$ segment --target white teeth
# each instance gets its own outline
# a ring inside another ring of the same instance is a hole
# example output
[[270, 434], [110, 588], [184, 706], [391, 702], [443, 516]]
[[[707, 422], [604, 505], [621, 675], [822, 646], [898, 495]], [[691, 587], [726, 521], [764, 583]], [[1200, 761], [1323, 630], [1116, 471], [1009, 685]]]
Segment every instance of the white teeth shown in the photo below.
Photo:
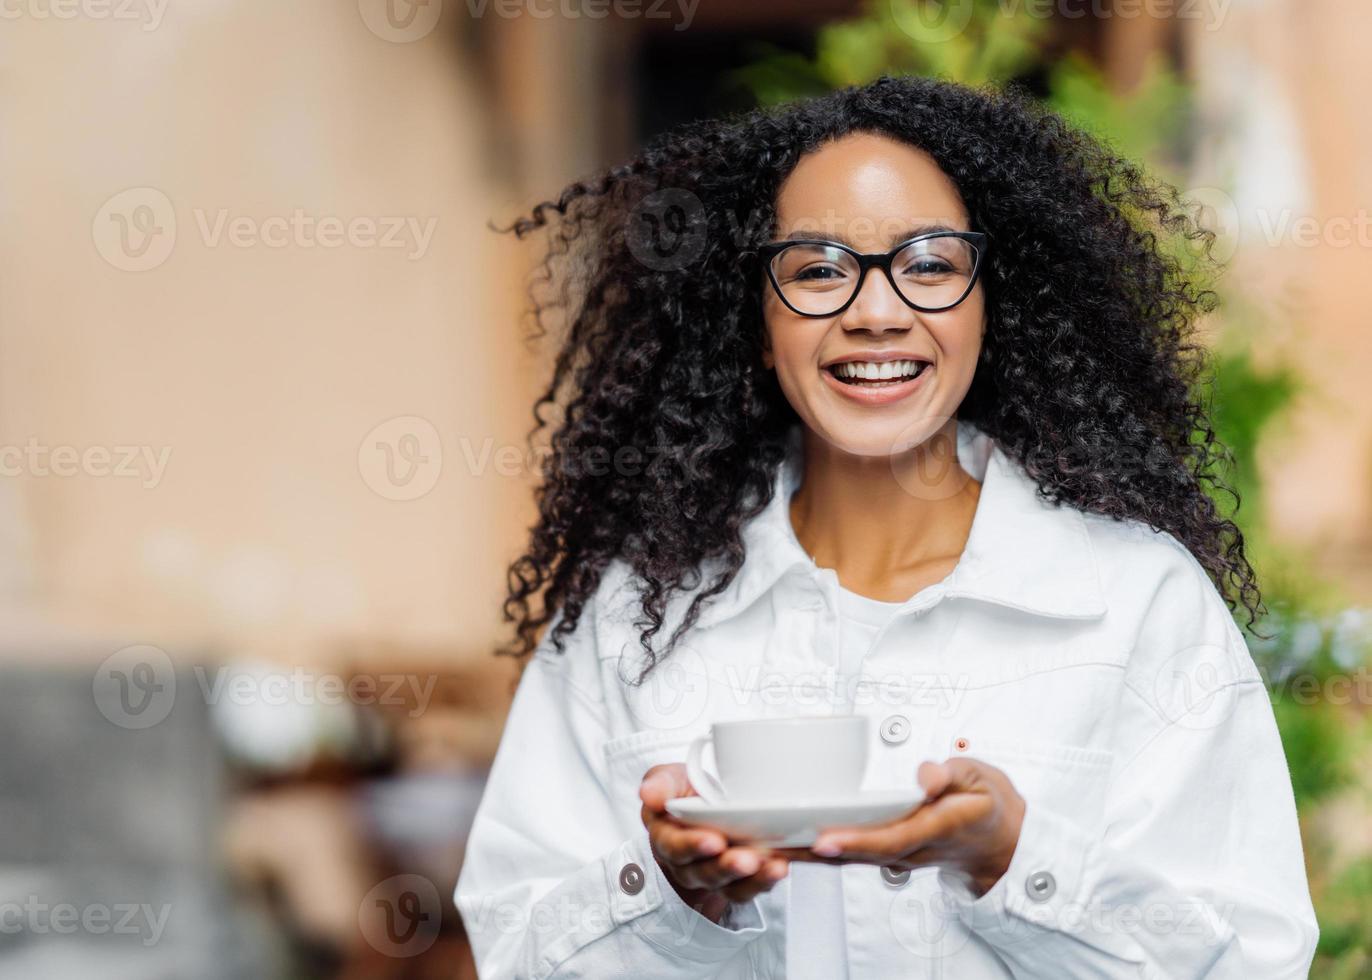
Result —
[[845, 362], [835, 366], [834, 372], [838, 377], [866, 380], [889, 380], [912, 377], [918, 373], [924, 362], [912, 360], [898, 360], [882, 362]]

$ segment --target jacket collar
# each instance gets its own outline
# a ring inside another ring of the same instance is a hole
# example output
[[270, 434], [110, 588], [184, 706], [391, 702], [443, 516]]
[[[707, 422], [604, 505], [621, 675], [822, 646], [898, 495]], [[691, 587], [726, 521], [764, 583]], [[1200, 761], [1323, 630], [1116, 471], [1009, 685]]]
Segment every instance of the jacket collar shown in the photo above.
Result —
[[[1096, 560], [1083, 514], [1069, 505], [1055, 505], [1039, 497], [1037, 483], [988, 436], [968, 422], [958, 420], [958, 453], [962, 466], [983, 485], [964, 552], [949, 577], [935, 589], [943, 589], [938, 598], [965, 598], [992, 603], [1043, 616], [1065, 618], [1094, 618], [1106, 612]], [[813, 573], [815, 566], [795, 537], [789, 514], [789, 499], [801, 482], [803, 463], [799, 425], [792, 428], [785, 458], [776, 475], [772, 500], [742, 529], [747, 558], [728, 588], [705, 606], [698, 621], [701, 626], [715, 625], [743, 611], [793, 569]]]

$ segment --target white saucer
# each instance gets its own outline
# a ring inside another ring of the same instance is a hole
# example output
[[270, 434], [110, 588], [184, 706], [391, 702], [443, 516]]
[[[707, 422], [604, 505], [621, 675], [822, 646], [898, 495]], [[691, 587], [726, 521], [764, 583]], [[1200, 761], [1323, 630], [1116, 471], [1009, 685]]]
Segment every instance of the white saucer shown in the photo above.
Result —
[[723, 831], [731, 840], [752, 841], [779, 846], [807, 846], [815, 840], [820, 830], [834, 827], [884, 823], [902, 816], [923, 802], [925, 794], [922, 788], [916, 786], [908, 789], [864, 791], [844, 799], [819, 801], [711, 803], [698, 796], [671, 799], [665, 804], [669, 813], [687, 823], [707, 825]]

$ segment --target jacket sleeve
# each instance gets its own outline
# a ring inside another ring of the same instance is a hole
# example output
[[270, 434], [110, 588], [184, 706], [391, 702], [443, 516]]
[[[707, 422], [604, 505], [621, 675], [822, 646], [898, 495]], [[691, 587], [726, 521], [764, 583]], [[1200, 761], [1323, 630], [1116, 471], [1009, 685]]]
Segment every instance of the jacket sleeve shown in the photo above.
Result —
[[563, 655], [541, 645], [525, 666], [469, 837], [455, 896], [482, 978], [691, 978], [715, 977], [725, 961], [741, 953], [765, 929], [757, 902], [732, 906], [727, 927], [715, 924], [684, 903], [658, 868], [636, 810], [632, 823], [610, 803], [603, 749], [608, 736], [593, 639], [593, 610], [589, 603]]
[[996, 950], [1016, 977], [1232, 978], [1236, 980], [1307, 977], [1319, 933], [1308, 889], [1291, 780], [1266, 687], [1228, 611], [1211, 605], [1204, 614], [1211, 626], [1180, 648], [1138, 654], [1127, 670], [1115, 731], [1115, 754], [1102, 834], [1089, 832], [1071, 817], [1028, 801], [1020, 838], [1006, 874], [982, 896], [974, 897], [961, 880], [940, 870], [947, 897], [963, 922]]

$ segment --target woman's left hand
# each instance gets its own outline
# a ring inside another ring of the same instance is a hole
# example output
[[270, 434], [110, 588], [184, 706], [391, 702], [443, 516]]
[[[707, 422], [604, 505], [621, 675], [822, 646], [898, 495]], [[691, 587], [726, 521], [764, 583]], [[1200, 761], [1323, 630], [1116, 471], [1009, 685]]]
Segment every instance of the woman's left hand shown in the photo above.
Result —
[[837, 863], [872, 863], [901, 870], [940, 865], [962, 876], [977, 897], [985, 893], [1003, 876], [1016, 850], [1026, 804], [1003, 771], [976, 759], [960, 757], [942, 763], [926, 762], [919, 767], [918, 778], [927, 795], [924, 803], [903, 818], [879, 826], [825, 830], [809, 849], [791, 847], [779, 852], [792, 859]]

